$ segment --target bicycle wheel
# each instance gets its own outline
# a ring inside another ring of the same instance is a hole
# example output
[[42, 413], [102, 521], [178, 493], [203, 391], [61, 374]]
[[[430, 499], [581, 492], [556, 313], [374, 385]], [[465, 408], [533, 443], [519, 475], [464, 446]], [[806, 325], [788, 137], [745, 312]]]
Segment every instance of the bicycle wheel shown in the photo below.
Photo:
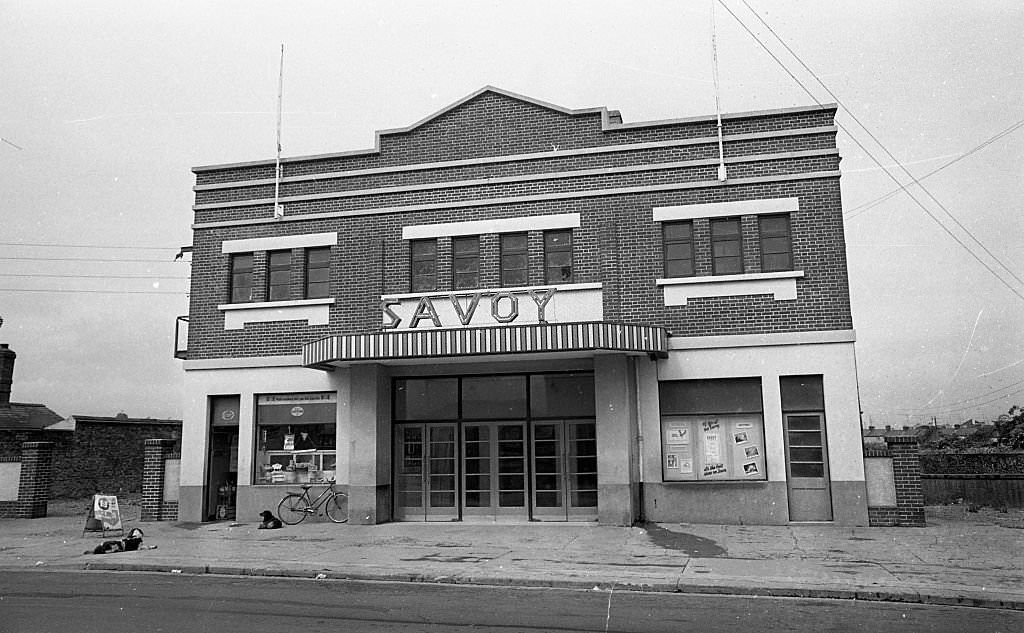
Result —
[[347, 495], [339, 492], [329, 498], [325, 504], [325, 513], [332, 522], [339, 523], [344, 523], [348, 521], [348, 508]]
[[283, 523], [290, 525], [295, 525], [303, 521], [307, 515], [308, 502], [302, 494], [292, 493], [285, 496], [278, 505], [278, 516]]

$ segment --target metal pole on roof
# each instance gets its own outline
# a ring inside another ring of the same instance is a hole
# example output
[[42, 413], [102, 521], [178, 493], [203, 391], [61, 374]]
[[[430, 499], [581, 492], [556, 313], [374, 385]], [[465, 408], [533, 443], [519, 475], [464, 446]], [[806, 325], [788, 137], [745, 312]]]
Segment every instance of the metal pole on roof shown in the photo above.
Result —
[[283, 93], [283, 73], [284, 45], [281, 43], [279, 75], [276, 138], [275, 186], [274, 205], [274, 218], [282, 218], [284, 215], [284, 207], [279, 202], [280, 183], [282, 178], [281, 155], [282, 148], [281, 141], [282, 115]]
[[713, 55], [713, 72], [715, 95], [717, 123], [717, 131], [719, 155], [718, 180], [724, 182], [727, 178], [727, 172], [724, 160], [724, 151], [722, 121], [721, 114], [718, 61], [716, 35], [715, 6], [717, 0], [711, 0], [711, 17], [712, 27], [711, 36]]

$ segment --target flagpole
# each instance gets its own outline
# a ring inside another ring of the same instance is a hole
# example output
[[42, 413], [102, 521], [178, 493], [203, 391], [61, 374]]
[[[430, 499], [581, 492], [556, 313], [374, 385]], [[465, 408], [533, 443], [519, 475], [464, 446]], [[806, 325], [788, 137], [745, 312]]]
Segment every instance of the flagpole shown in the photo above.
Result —
[[276, 131], [276, 151], [275, 174], [274, 215], [275, 219], [284, 217], [284, 207], [279, 202], [280, 183], [282, 178], [281, 155], [282, 148], [281, 141], [282, 115], [283, 91], [283, 74], [284, 46], [282, 42], [280, 53], [277, 120]]

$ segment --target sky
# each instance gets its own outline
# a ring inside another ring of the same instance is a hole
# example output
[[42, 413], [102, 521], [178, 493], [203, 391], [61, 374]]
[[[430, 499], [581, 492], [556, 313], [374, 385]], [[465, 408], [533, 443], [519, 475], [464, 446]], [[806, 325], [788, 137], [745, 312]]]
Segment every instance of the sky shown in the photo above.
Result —
[[183, 370], [173, 355], [174, 317], [187, 314], [188, 263], [172, 261], [179, 248], [191, 243], [193, 166], [274, 158], [280, 46], [285, 46], [282, 144], [284, 157], [372, 148], [376, 130], [408, 126], [488, 84], [570, 109], [608, 106], [632, 122], [715, 114], [712, 32], [717, 48], [721, 110], [736, 112], [838, 102], [843, 197], [863, 423], [878, 426], [991, 419], [1024, 400], [1024, 128], [1023, 4], [1009, 0], [965, 4], [951, 1], [843, 1], [725, 0], [712, 12], [713, 1], [345, 2], [0, 2], [0, 319], [0, 339], [18, 353], [12, 400], [46, 404], [60, 414], [181, 417]]

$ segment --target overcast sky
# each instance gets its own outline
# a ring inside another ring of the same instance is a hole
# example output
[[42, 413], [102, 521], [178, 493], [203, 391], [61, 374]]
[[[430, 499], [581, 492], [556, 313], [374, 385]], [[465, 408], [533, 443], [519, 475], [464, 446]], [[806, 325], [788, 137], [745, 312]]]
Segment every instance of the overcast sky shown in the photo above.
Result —
[[[60, 414], [180, 417], [183, 371], [172, 355], [174, 317], [187, 313], [187, 264], [171, 261], [180, 246], [191, 244], [192, 166], [273, 158], [279, 47], [285, 45], [283, 154], [292, 156], [372, 148], [375, 130], [407, 126], [488, 84], [569, 108], [618, 108], [627, 122], [714, 114], [711, 2], [266, 2], [208, 3], [0, 2], [0, 315], [0, 339], [18, 352], [13, 400], [45, 403]], [[1024, 401], [1024, 129], [1024, 76], [1024, 4], [1012, 0], [990, 2], [726, 0], [726, 4], [784, 63], [777, 63], [723, 7], [716, 10], [721, 106], [725, 113], [835, 101], [750, 12], [752, 7], [841, 101], [839, 146], [861, 394], [866, 423], [878, 425], [993, 417]], [[866, 208], [897, 187], [856, 141], [888, 168], [894, 165], [872, 134], [918, 178], [959, 157], [958, 161], [922, 181], [914, 196], [957, 237], [951, 237], [905, 192]], [[969, 245], [984, 265], [955, 240]], [[788, 73], [810, 88], [809, 96]]]

